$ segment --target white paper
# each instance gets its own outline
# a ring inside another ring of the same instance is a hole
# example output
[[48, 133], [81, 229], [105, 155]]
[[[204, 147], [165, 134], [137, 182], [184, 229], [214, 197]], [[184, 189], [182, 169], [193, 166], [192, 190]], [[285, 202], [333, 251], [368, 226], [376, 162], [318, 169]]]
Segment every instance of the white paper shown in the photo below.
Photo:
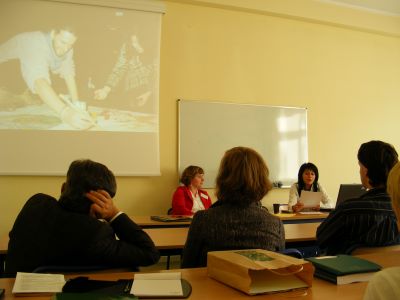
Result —
[[299, 201], [303, 203], [305, 208], [315, 207], [319, 205], [322, 199], [322, 192], [318, 192], [304, 191], [305, 190], [301, 191], [301, 195]]
[[182, 296], [183, 294], [182, 286], [181, 281], [181, 272], [169, 272], [167, 273], [149, 273], [135, 274], [133, 284], [131, 289], [131, 293], [138, 297], [143, 296]]
[[29, 273], [17, 272], [17, 274], [12, 293], [54, 293], [61, 292], [64, 285], [65, 281], [64, 275], [60, 274], [49, 274]]

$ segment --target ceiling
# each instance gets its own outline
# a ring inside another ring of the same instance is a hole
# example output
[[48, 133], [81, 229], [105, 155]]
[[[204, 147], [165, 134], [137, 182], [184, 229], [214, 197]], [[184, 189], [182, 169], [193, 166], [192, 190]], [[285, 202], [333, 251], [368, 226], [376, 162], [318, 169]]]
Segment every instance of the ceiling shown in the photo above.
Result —
[[349, 6], [360, 9], [365, 10], [376, 11], [374, 12], [380, 13], [400, 16], [400, 0], [319, 0], [321, 1], [339, 5]]

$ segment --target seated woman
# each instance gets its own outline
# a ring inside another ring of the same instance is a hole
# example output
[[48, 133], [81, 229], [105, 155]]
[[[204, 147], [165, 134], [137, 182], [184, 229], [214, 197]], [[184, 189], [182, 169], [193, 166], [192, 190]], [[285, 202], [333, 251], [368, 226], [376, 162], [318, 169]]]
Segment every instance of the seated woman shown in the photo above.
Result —
[[285, 245], [284, 228], [281, 220], [270, 214], [261, 207], [261, 201], [271, 188], [271, 184], [268, 178], [269, 171], [262, 157], [255, 151], [249, 148], [241, 147], [235, 147], [226, 152], [221, 162], [216, 182], [216, 194], [218, 198], [218, 204], [207, 210], [198, 212], [194, 215], [183, 252], [182, 263], [182, 268], [203, 267], [207, 265], [207, 252], [216, 250], [251, 249], [258, 248], [275, 251], [283, 250]]
[[204, 171], [201, 167], [195, 166], [188, 166], [183, 172], [179, 181], [184, 185], [177, 188], [173, 195], [172, 204], [172, 215], [192, 215], [200, 210], [208, 209], [211, 205], [211, 199], [207, 192], [201, 189], [202, 185], [204, 181]]
[[[318, 181], [319, 176], [318, 169], [315, 164], [308, 162], [310, 163], [304, 163], [300, 168], [298, 174], [298, 181], [292, 185], [290, 191], [289, 196], [289, 200], [288, 204], [289, 210], [293, 210], [293, 212], [298, 212], [304, 209], [304, 203], [300, 202], [299, 200], [301, 193], [303, 190], [307, 191], [322, 192], [322, 198], [321, 202], [323, 203], [325, 207], [332, 207], [331, 202], [325, 190]], [[321, 206], [317, 206], [312, 208], [314, 210], [319, 210]]]

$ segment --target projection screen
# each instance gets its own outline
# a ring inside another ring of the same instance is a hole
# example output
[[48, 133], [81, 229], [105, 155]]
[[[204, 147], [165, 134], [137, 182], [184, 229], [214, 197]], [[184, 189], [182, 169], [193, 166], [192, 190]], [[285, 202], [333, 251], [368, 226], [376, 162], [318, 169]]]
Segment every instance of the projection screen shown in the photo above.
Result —
[[165, 9], [161, 2], [149, 0], [75, 0], [0, 0], [0, 174], [5, 175], [64, 175], [71, 160], [87, 158], [106, 164], [118, 176], [145, 175], [159, 175], [159, 79], [161, 16]]

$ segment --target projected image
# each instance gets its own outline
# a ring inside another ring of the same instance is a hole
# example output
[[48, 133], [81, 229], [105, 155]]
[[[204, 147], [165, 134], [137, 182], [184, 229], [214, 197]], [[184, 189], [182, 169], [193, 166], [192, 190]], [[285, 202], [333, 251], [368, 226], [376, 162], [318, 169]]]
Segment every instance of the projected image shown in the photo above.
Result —
[[157, 44], [149, 42], [152, 28], [144, 30], [145, 18], [139, 19], [135, 25], [127, 24], [125, 14], [119, 10], [107, 15], [110, 22], [105, 26], [91, 27], [75, 24], [70, 20], [61, 25], [35, 25], [35, 19], [29, 27], [42, 30], [27, 30], [0, 34], [0, 129], [69, 130], [153, 132], [158, 131], [158, 79], [159, 69]]
[[94, 98], [98, 100], [105, 100], [113, 89], [114, 90], [121, 81], [123, 86], [122, 89], [124, 93], [132, 93], [131, 101], [127, 104], [133, 109], [145, 110], [149, 105], [149, 100], [152, 93], [151, 87], [152, 79], [156, 65], [145, 65], [141, 58], [141, 54], [145, 51], [140, 42], [136, 33], [131, 35], [128, 41], [123, 44], [119, 52], [117, 60], [105, 84], [102, 88], [95, 90], [94, 94]]

